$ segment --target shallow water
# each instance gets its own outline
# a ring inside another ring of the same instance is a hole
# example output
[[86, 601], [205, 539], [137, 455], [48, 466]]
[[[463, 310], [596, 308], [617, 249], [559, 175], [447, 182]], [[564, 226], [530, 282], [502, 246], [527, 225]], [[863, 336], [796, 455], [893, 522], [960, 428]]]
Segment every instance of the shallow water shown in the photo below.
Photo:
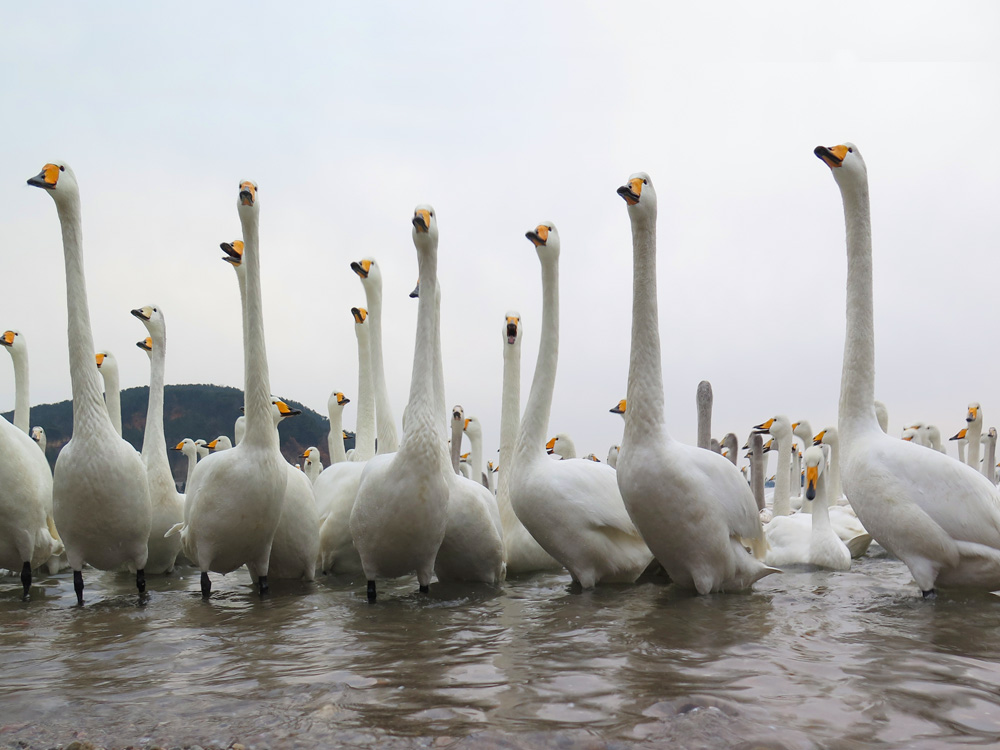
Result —
[[379, 603], [368, 605], [362, 581], [327, 579], [312, 583], [272, 582], [272, 595], [260, 601], [244, 571], [213, 577], [215, 593], [209, 602], [201, 600], [197, 570], [146, 579], [151, 600], [139, 607], [131, 576], [86, 571], [86, 607], [76, 609], [70, 574], [37, 579], [30, 602], [22, 603], [17, 578], [0, 578], [0, 746], [53, 747], [81, 738], [106, 747], [161, 745], [276, 747], [356, 746], [367, 747], [735, 747], [940, 747], [945, 744], [1000, 743], [1000, 599], [988, 594], [944, 594], [924, 602], [904, 566], [873, 549], [849, 573], [791, 572], [760, 580], [751, 594], [692, 597], [657, 583], [574, 590], [567, 575], [544, 575], [509, 581], [501, 588], [433, 585], [430, 596], [418, 595], [413, 578], [380, 585]]

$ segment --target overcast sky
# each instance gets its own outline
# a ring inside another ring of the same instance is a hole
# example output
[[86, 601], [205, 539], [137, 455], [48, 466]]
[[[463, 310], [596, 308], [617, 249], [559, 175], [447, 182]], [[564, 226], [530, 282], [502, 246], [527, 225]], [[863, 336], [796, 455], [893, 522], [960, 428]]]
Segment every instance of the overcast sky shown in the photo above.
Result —
[[[58, 222], [51, 199], [24, 183], [49, 160], [71, 163], [81, 186], [87, 280], [96, 347], [116, 352], [124, 388], [148, 383], [148, 358], [134, 346], [146, 333], [129, 309], [154, 302], [164, 308], [168, 326], [167, 383], [243, 384], [237, 279], [217, 246], [240, 235], [235, 195], [241, 178], [259, 182], [265, 329], [273, 391], [324, 413], [334, 388], [354, 399], [343, 420], [354, 427], [358, 356], [350, 309], [366, 299], [349, 262], [374, 255], [383, 269], [385, 357], [390, 395], [398, 421], [409, 389], [417, 304], [407, 297], [417, 278], [410, 219], [416, 203], [433, 203], [438, 216], [447, 400], [483, 420], [487, 457], [498, 447], [504, 313], [515, 308], [523, 317], [522, 403], [526, 400], [537, 352], [541, 313], [540, 266], [524, 231], [551, 219], [561, 231], [562, 340], [550, 432], [567, 431], [582, 454], [620, 441], [624, 423], [607, 410], [626, 394], [631, 303], [631, 237], [625, 204], [614, 192], [634, 171], [649, 171], [658, 191], [660, 323], [668, 430], [682, 441], [695, 442], [695, 388], [707, 378], [715, 391], [714, 435], [739, 434], [780, 412], [820, 429], [836, 420], [843, 341], [846, 260], [841, 200], [829, 170], [811, 152], [816, 145], [854, 141], [868, 163], [873, 211], [877, 394], [889, 407], [893, 435], [909, 420], [936, 422], [946, 438], [963, 426], [967, 402], [982, 401], [986, 425], [1000, 424], [1000, 358], [994, 333], [1000, 191], [1000, 51], [1000, 6], [994, 3], [632, 3], [300, 3], [292, 10], [265, 3], [84, 4], [6, 5], [0, 32], [0, 211], [3, 293], [0, 327], [21, 329], [30, 346], [32, 403], [69, 399], [65, 287]], [[13, 372], [0, 358], [0, 409], [14, 406]]]

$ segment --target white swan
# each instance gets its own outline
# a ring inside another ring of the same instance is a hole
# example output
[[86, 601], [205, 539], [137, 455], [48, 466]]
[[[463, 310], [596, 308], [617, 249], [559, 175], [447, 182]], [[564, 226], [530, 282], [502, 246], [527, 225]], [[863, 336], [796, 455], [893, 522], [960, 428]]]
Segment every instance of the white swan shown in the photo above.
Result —
[[509, 485], [514, 459], [514, 453], [520, 425], [520, 374], [522, 331], [522, 318], [518, 311], [507, 311], [503, 326], [503, 371], [498, 478], [496, 498], [503, 528], [503, 537], [506, 550], [508, 574], [518, 575], [531, 572], [562, 569], [562, 565], [542, 548], [517, 517], [511, 505]]
[[14, 424], [0, 418], [0, 567], [20, 572], [24, 599], [28, 600], [32, 578], [32, 569], [46, 563], [58, 570], [58, 561], [53, 561], [63, 549], [52, 523], [52, 475], [44, 455], [27, 434], [27, 425], [31, 423], [29, 414], [27, 349], [23, 335], [16, 331], [6, 331], [0, 341], [11, 355], [15, 372], [15, 403]]
[[464, 432], [469, 438], [471, 450], [471, 456], [470, 461], [473, 480], [481, 483], [489, 489], [489, 478], [483, 469], [483, 436], [481, 423], [476, 416], [464, 419]]
[[742, 540], [751, 540], [759, 547], [764, 535], [751, 491], [735, 466], [719, 454], [677, 442], [666, 432], [656, 289], [656, 194], [648, 174], [636, 173], [618, 191], [628, 205], [633, 241], [633, 299], [631, 345], [624, 433], [616, 477], [627, 509], [659, 562], [677, 585], [703, 593], [744, 589], [763, 576], [776, 572], [747, 552]]
[[546, 452], [549, 455], [555, 455], [560, 460], [574, 459], [578, 457], [577, 451], [574, 443], [567, 433], [558, 433], [545, 444]]
[[906, 564], [925, 597], [932, 595], [936, 586], [1000, 589], [1000, 493], [983, 475], [940, 454], [886, 436], [877, 424], [874, 406], [874, 332], [871, 230], [867, 170], [859, 150], [850, 143], [831, 148], [817, 147], [814, 153], [829, 166], [843, 197], [847, 242], [847, 320], [839, 413], [839, 426], [842, 449], [841, 471], [844, 489], [864, 526], [880, 544]]
[[206, 446], [210, 452], [217, 452], [229, 449], [233, 447], [233, 443], [228, 436], [222, 435], [217, 438], [207, 443]]
[[342, 414], [344, 407], [351, 401], [341, 392], [335, 390], [328, 399], [328, 411], [330, 427], [328, 437], [328, 449], [331, 465], [347, 461], [344, 441], [344, 436], [342, 422]]
[[620, 446], [616, 444], [611, 446], [610, 446], [606, 462], [611, 468], [616, 468], [620, 450]]
[[982, 436], [982, 442], [986, 447], [982, 464], [982, 472], [991, 483], [996, 484], [996, 455], [997, 433], [995, 427], [990, 427], [987, 433]]
[[182, 453], [187, 460], [187, 471], [185, 485], [185, 492], [191, 485], [191, 481], [198, 459], [197, 447], [194, 440], [190, 438], [185, 438], [171, 449]]
[[831, 526], [828, 512], [826, 488], [823, 478], [826, 462], [824, 450], [829, 451], [829, 447], [811, 446], [805, 452], [806, 478], [806, 501], [812, 503], [811, 512], [776, 517], [765, 526], [768, 545], [766, 564], [781, 567], [791, 565], [810, 565], [833, 570], [849, 570], [851, 562], [851, 555], [847, 547]]
[[351, 311], [355, 324], [355, 329], [358, 345], [359, 369], [358, 406], [357, 425], [354, 450], [347, 460], [352, 462], [367, 461], [376, 454], [376, 408], [371, 361], [370, 330], [367, 311], [363, 308], [353, 307]]
[[525, 234], [535, 247], [541, 265], [543, 305], [541, 335], [535, 371], [514, 454], [514, 465], [510, 480], [510, 501], [519, 519], [546, 552], [568, 569], [574, 581], [586, 589], [600, 582], [633, 582], [651, 562], [652, 555], [628, 515], [616, 482], [614, 470], [604, 465], [578, 459], [552, 461], [545, 456], [544, 441], [550, 415], [558, 361], [559, 327], [559, 234], [552, 223], [543, 223]]
[[319, 449], [313, 446], [309, 446], [300, 456], [303, 460], [303, 471], [309, 479], [311, 483], [315, 483], [323, 469], [322, 461]]
[[181, 547], [179, 536], [164, 537], [165, 533], [184, 518], [184, 496], [177, 492], [167, 453], [163, 419], [166, 343], [166, 325], [162, 309], [156, 305], [148, 305], [131, 311], [146, 327], [149, 337], [138, 345], [149, 355], [151, 368], [147, 413], [141, 455], [146, 471], [152, 514], [146, 571], [153, 574], [170, 573], [173, 569]]
[[373, 258], [367, 257], [358, 262], [351, 262], [351, 268], [360, 278], [366, 293], [366, 303], [369, 316], [371, 376], [375, 392], [375, 410], [377, 426], [377, 454], [396, 452], [398, 448], [398, 436], [391, 404], [389, 400], [385, 377], [382, 340], [382, 278], [379, 266]]
[[948, 440], [957, 442], [956, 443], [958, 459], [961, 463], [966, 463], [966, 447], [968, 442], [967, 435], [967, 428], [963, 428]]
[[448, 489], [444, 473], [447, 462], [441, 412], [435, 392], [435, 338], [438, 327], [436, 316], [438, 227], [433, 208], [421, 204], [414, 212], [412, 237], [417, 250], [421, 294], [418, 301], [416, 341], [410, 391], [399, 450], [395, 453], [379, 455], [367, 462], [350, 519], [350, 528], [368, 583], [368, 600], [376, 600], [376, 578], [396, 577], [416, 571], [420, 590], [428, 592], [436, 556], [447, 527]]
[[118, 435], [122, 436], [122, 425], [119, 370], [116, 358], [110, 351], [105, 350], [95, 353], [96, 364], [103, 380], [105, 394], [104, 399], [106, 408], [113, 427]]
[[777, 454], [777, 461], [775, 473], [775, 485], [772, 497], [772, 511], [775, 516], [787, 515], [791, 513], [792, 501], [790, 495], [791, 453], [794, 448], [791, 423], [787, 416], [779, 415], [753, 427], [755, 431], [769, 433], [776, 442], [774, 449]]
[[983, 430], [983, 413], [979, 402], [973, 402], [969, 404], [966, 420], [967, 424], [967, 464], [977, 471], [981, 471], [980, 462], [981, 441]]
[[36, 426], [31, 429], [30, 436], [37, 444], [44, 455], [47, 447], [47, 438], [44, 429], [40, 426]]
[[28, 184], [46, 189], [55, 202], [62, 230], [67, 293], [69, 354], [73, 401], [73, 436], [62, 449], [56, 463], [53, 481], [53, 514], [74, 573], [74, 587], [79, 605], [83, 603], [83, 565], [87, 563], [101, 570], [115, 570], [125, 563], [136, 568], [136, 585], [141, 595], [145, 593], [144, 571], [151, 520], [151, 508], [144, 467], [136, 450], [116, 434], [101, 396], [93, 355], [94, 350], [83, 265], [80, 197], [75, 175], [67, 164], [48, 163], [38, 175], [28, 180]]
[[238, 211], [243, 230], [244, 246], [241, 267], [245, 268], [245, 300], [244, 310], [245, 436], [233, 449], [208, 456], [197, 464], [186, 494], [185, 523], [181, 533], [184, 553], [201, 570], [201, 588], [204, 598], [211, 594], [210, 571], [226, 574], [246, 563], [261, 595], [268, 591], [267, 575], [272, 542], [280, 517], [287, 477], [286, 464], [279, 451], [277, 433], [274, 429], [261, 300], [260, 266], [258, 236], [259, 203], [256, 185], [248, 180], [239, 184]]

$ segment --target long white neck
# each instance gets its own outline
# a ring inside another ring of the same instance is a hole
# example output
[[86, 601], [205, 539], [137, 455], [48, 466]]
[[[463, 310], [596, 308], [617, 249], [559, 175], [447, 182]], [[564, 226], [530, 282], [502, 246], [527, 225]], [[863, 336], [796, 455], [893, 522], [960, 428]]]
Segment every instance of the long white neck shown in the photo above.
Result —
[[633, 293], [631, 343], [627, 393], [628, 406], [625, 415], [625, 426], [622, 449], [623, 453], [627, 451], [627, 446], [664, 435], [664, 410], [656, 281], [656, 235], [655, 216], [640, 215], [630, 212], [633, 246]]
[[346, 461], [346, 453], [343, 436], [342, 416], [343, 406], [336, 406], [329, 409], [330, 431], [328, 437], [328, 446], [331, 464], [338, 463]]
[[441, 320], [441, 301], [440, 286], [436, 284], [433, 296], [434, 306], [433, 328], [434, 332], [434, 384], [436, 408], [440, 419], [445, 419], [438, 424], [442, 427], [447, 425], [450, 413], [446, 406], [445, 385], [444, 381], [442, 341], [440, 324]]
[[696, 399], [697, 411], [697, 447], [705, 449], [711, 449], [711, 431], [713, 396], [711, 385], [708, 381], [702, 381], [698, 386]]
[[791, 511], [790, 490], [791, 435], [776, 436], [774, 438], [777, 444], [777, 464], [775, 474], [775, 485], [772, 502], [772, 512], [774, 516], [783, 515], [789, 515]]
[[842, 488], [839, 464], [840, 458], [840, 452], [839, 437], [828, 432], [823, 442], [830, 446], [830, 460], [827, 467], [827, 472], [829, 476], [828, 490], [830, 499], [835, 502], [842, 496]]
[[829, 502], [827, 494], [827, 484], [824, 471], [817, 479], [816, 488], [816, 495], [812, 503], [811, 513], [812, 533], [814, 535], [827, 531], [831, 528], [831, 524], [829, 516]]
[[116, 366], [100, 368], [100, 374], [103, 380], [104, 385], [106, 410], [113, 428], [118, 435], [122, 436], [122, 425], [120, 383], [119, 375]]
[[197, 462], [197, 451], [195, 447], [182, 449], [182, 454], [186, 457], [188, 462], [185, 488], [185, 492], [189, 491], [191, 486], [191, 482]]
[[30, 408], [29, 385], [29, 370], [27, 350], [23, 347], [16, 350], [10, 349], [14, 371], [15, 387], [15, 406], [13, 418], [14, 426], [30, 435]]
[[988, 439], [981, 470], [984, 476], [986, 476], [990, 481], [995, 483], [996, 445], [996, 440]]
[[874, 331], [871, 227], [868, 183], [866, 179], [856, 183], [842, 184], [841, 190], [845, 214], [848, 264], [847, 279], [846, 330], [839, 409], [839, 429], [845, 449], [849, 449], [851, 441], [859, 435], [878, 428], [874, 404], [875, 354]]
[[510, 345], [504, 339], [503, 360], [503, 373], [500, 434], [499, 466], [498, 471], [497, 500], [502, 522], [505, 529], [510, 528], [510, 523], [517, 518], [510, 504], [510, 496], [509, 487], [514, 458], [514, 450], [519, 431], [521, 339], [520, 330], [514, 344]]
[[961, 440], [956, 441], [957, 445], [958, 460], [963, 463], [965, 463], [966, 459], [965, 442]]
[[68, 342], [73, 401], [73, 434], [96, 434], [101, 427], [106, 427], [109, 433], [112, 427], [107, 418], [109, 412], [103, 402], [98, 374], [93, 361], [94, 349], [83, 261], [81, 216], [79, 194], [71, 193], [56, 203], [61, 226], [64, 250], [68, 319]]
[[398, 436], [391, 404], [389, 400], [384, 369], [382, 334], [382, 298], [381, 283], [365, 285], [368, 314], [368, 325], [370, 329], [371, 368], [375, 394], [375, 413], [377, 424], [377, 454], [394, 453], [398, 448]]
[[791, 462], [789, 475], [790, 489], [795, 489], [795, 495], [798, 496], [801, 494], [801, 455], [793, 443], [791, 449]]
[[469, 435], [471, 451], [471, 461], [472, 479], [478, 484], [483, 483], [483, 455], [482, 436], [481, 435]]
[[764, 510], [766, 504], [764, 492], [765, 486], [766, 456], [763, 452], [763, 441], [760, 435], [753, 435], [750, 440], [751, 462], [751, 477], [752, 491], [759, 511]]
[[357, 335], [359, 366], [358, 406], [355, 447], [355, 451], [352, 457], [354, 461], [367, 461], [375, 455], [376, 439], [376, 407], [372, 376], [372, 355], [368, 323], [355, 325], [355, 331]]
[[522, 419], [514, 459], [516, 463], [529, 460], [543, 459], [545, 455], [545, 437], [549, 421], [558, 361], [559, 331], [559, 289], [558, 258], [544, 256], [541, 262], [543, 307], [539, 351], [532, 383]]
[[168, 481], [170, 486], [174, 485], [168, 457], [164, 431], [163, 410], [164, 395], [166, 340], [164, 322], [164, 331], [162, 335], [158, 333], [152, 336], [153, 348], [150, 361], [151, 371], [146, 421], [141, 456], [151, 478], [156, 475], [158, 479]]
[[463, 435], [462, 424], [461, 420], [452, 418], [452, 425], [450, 447], [450, 460], [452, 468], [456, 474], [460, 474], [461, 451]]
[[266, 351], [261, 293], [258, 214], [256, 210], [241, 210], [239, 212], [244, 238], [244, 250], [242, 264], [245, 268], [244, 359], [244, 372], [245, 434], [240, 444], [278, 449], [279, 445], [272, 414], [268, 364]]
[[967, 432], [966, 436], [968, 441], [967, 458], [967, 464], [977, 471], [980, 471], [980, 456], [982, 432], [982, 424], [981, 420], [976, 420], [968, 424]]

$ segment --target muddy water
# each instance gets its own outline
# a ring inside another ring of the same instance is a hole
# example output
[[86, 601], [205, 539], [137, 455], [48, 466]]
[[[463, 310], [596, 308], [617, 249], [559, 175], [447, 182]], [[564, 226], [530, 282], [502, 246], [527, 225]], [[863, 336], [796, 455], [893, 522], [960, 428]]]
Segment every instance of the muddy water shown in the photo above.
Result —
[[904, 565], [872, 552], [848, 573], [802, 572], [768, 577], [751, 594], [692, 597], [655, 583], [580, 591], [571, 589], [567, 575], [544, 575], [508, 582], [501, 588], [434, 585], [429, 596], [418, 595], [413, 579], [381, 585], [378, 605], [367, 605], [363, 583], [331, 579], [309, 584], [272, 582], [272, 595], [261, 602], [254, 594], [245, 571], [216, 579], [212, 600], [201, 601], [197, 572], [186, 569], [170, 577], [149, 577], [150, 602], [138, 607], [131, 577], [87, 571], [87, 606], [77, 609], [69, 575], [39, 579], [30, 602], [21, 603], [17, 578], [0, 579], [0, 746], [54, 747], [81, 738], [106, 747], [182, 746], [315, 747], [339, 745], [369, 747], [736, 747], [938, 747], [951, 743], [1000, 743], [1000, 599], [986, 594], [948, 594], [923, 602]]

